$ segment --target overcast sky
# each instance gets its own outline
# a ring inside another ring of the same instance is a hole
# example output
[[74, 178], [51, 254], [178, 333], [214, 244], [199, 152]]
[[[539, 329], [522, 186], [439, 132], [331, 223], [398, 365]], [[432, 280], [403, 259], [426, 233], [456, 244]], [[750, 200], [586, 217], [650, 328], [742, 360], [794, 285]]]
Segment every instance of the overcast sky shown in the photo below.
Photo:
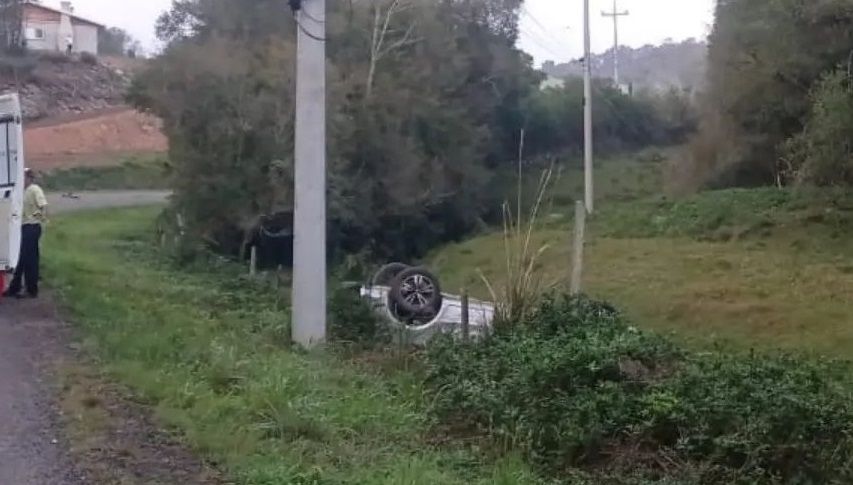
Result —
[[[618, 10], [629, 10], [630, 16], [620, 18], [619, 30], [620, 44], [636, 47], [646, 44], [659, 44], [669, 38], [678, 41], [693, 37], [705, 38], [712, 28], [715, 0], [618, 0]], [[521, 23], [521, 48], [534, 55], [538, 65], [546, 60], [565, 61], [582, 57], [583, 47], [583, 0], [526, 0]], [[613, 11], [613, 0], [591, 0], [591, 37], [593, 52], [601, 52], [613, 47], [613, 19], [601, 17], [602, 10]]]
[[[619, 10], [630, 10], [631, 16], [622, 18], [620, 26], [620, 44], [639, 46], [647, 43], [658, 44], [669, 38], [680, 40], [692, 37], [702, 38], [707, 35], [713, 20], [713, 7], [715, 0], [619, 0]], [[564, 61], [580, 57], [582, 53], [582, 0], [526, 0], [522, 21], [522, 48], [534, 55], [537, 64], [549, 59]], [[147, 49], [155, 48], [154, 24], [158, 16], [171, 5], [171, 0], [74, 0], [74, 5], [78, 14], [104, 24], [123, 28], [142, 41]], [[592, 32], [593, 50], [600, 53], [612, 45], [612, 22], [600, 16], [601, 11], [612, 9], [612, 0], [590, 0], [593, 14]], [[43, 0], [47, 5], [58, 6], [60, 0]]]

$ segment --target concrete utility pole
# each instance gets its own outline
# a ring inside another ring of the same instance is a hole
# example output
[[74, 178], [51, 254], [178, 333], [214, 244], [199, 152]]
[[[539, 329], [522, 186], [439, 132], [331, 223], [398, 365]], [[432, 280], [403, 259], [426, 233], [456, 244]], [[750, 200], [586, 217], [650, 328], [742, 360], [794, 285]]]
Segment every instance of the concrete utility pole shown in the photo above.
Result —
[[300, 8], [295, 12], [298, 29], [295, 136], [295, 188], [293, 300], [292, 337], [294, 342], [309, 347], [324, 343], [326, 336], [327, 250], [326, 231], [326, 105], [325, 0], [302, 0]]
[[614, 36], [613, 59], [613, 80], [618, 90], [620, 86], [619, 75], [619, 67], [618, 50], [619, 46], [618, 27], [618, 19], [623, 16], [627, 16], [631, 13], [627, 10], [619, 12], [617, 8], [617, 0], [613, 0], [613, 10], [610, 12], [602, 12], [602, 16], [607, 17], [612, 17], [614, 26]]
[[585, 191], [585, 206], [589, 214], [592, 214], [594, 208], [593, 167], [593, 139], [592, 118], [593, 114], [592, 109], [592, 68], [590, 30], [590, 11], [589, 0], [584, 0], [584, 134], [585, 138], [584, 147]]

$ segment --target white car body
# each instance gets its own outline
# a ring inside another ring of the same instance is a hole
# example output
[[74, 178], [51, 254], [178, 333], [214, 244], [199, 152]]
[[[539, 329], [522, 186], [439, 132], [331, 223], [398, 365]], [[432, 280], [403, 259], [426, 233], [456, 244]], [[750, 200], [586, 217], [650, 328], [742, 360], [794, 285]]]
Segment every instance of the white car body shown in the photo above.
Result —
[[0, 95], [0, 271], [11, 272], [17, 267], [20, 255], [22, 215], [23, 209], [25, 160], [22, 115], [18, 93]]
[[[386, 286], [374, 286], [372, 287], [362, 287], [360, 292], [362, 299], [369, 302], [375, 312], [387, 320], [392, 329], [392, 336], [400, 342], [413, 345], [426, 345], [432, 338], [440, 333], [451, 334], [457, 337], [462, 337], [462, 298], [455, 295], [443, 294], [442, 306], [435, 318], [427, 323], [419, 325], [408, 325], [398, 320], [389, 307], [389, 296], [390, 288]], [[473, 299], [469, 299], [469, 338], [475, 339], [481, 338], [487, 335], [491, 328], [495, 312], [494, 304]]]

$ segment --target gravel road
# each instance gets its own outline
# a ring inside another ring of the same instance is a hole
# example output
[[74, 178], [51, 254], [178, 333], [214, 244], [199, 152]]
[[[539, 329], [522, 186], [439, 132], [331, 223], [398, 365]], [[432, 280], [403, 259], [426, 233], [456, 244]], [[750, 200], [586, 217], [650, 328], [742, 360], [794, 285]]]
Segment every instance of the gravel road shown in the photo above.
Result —
[[63, 441], [50, 387], [42, 377], [53, 359], [64, 351], [59, 336], [64, 333], [64, 328], [43, 302], [34, 300], [16, 302], [0, 301], [0, 485], [75, 485], [84, 483], [68, 454], [68, 444]]

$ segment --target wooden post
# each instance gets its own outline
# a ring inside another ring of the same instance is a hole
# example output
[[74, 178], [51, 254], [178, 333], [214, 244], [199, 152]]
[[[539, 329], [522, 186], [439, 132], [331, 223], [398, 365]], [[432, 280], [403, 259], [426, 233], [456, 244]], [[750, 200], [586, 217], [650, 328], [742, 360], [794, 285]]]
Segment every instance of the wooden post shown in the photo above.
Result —
[[176, 247], [180, 246], [182, 240], [184, 235], [184, 221], [182, 216], [179, 212], [176, 216], [176, 221], [178, 230], [174, 238], [174, 243]]
[[585, 240], [585, 227], [587, 211], [583, 202], [577, 200], [575, 208], [574, 235], [573, 248], [573, 261], [571, 279], [571, 294], [576, 296], [582, 292], [583, 263]]
[[249, 272], [250, 276], [255, 276], [257, 273], [257, 246], [253, 245], [250, 250], [250, 265]]
[[469, 325], [470, 321], [469, 306], [469, 298], [467, 290], [463, 290], [461, 300], [461, 327], [463, 342], [468, 342], [470, 338], [470, 330]]

